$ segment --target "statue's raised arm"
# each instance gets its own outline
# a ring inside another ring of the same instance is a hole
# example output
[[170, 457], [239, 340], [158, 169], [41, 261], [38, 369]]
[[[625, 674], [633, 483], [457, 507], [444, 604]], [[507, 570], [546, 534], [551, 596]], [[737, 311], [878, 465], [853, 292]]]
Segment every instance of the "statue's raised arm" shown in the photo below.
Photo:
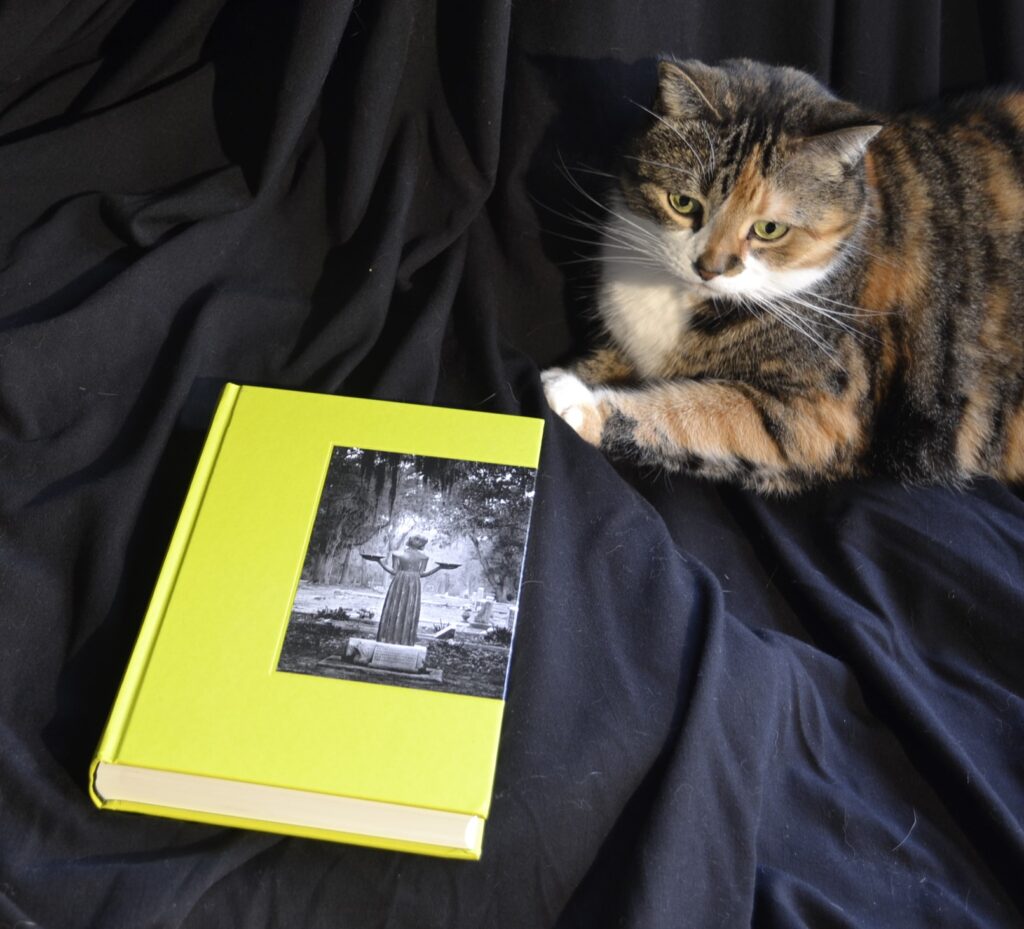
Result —
[[364, 553], [359, 553], [364, 560], [375, 562], [385, 571], [389, 574], [395, 575], [396, 572], [387, 566], [384, 562], [385, 556], [379, 555], [375, 555]]

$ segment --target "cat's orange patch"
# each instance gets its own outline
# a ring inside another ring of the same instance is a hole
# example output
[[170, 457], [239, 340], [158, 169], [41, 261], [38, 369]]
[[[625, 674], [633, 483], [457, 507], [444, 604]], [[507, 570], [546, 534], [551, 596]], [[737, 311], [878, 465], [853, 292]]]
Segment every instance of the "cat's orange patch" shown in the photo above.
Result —
[[860, 445], [861, 423], [854, 405], [847, 396], [836, 398], [820, 395], [810, 399], [802, 400], [795, 404], [792, 417], [787, 420], [795, 444], [800, 451], [801, 463], [812, 468], [823, 468], [832, 463], [840, 451]]
[[817, 236], [823, 238], [844, 238], [852, 232], [858, 217], [852, 215], [846, 211], [838, 208], [825, 211], [821, 223], [812, 231]]
[[577, 413], [581, 418], [581, 422], [572, 425], [578, 435], [588, 443], [596, 446], [600, 445], [605, 423], [612, 411], [607, 403], [600, 402], [596, 405], [576, 408]]
[[615, 406], [636, 422], [634, 439], [655, 449], [666, 444], [673, 448], [683, 448], [705, 457], [722, 459], [740, 456], [766, 467], [782, 467], [785, 462], [776, 444], [766, 433], [759, 413], [753, 403], [741, 392], [727, 385], [689, 382], [654, 389], [642, 395], [620, 394], [615, 401]]
[[978, 145], [974, 147], [979, 157], [979, 163], [983, 169], [985, 190], [992, 208], [990, 215], [992, 229], [1005, 235], [1018, 231], [1024, 221], [1024, 191], [1017, 176], [1016, 166], [1010, 154], [1001, 148], [995, 148], [989, 145]]
[[920, 243], [915, 243], [900, 254], [893, 255], [899, 262], [884, 258], [873, 259], [869, 261], [865, 285], [858, 303], [868, 309], [889, 312], [899, 309], [909, 313], [918, 303], [926, 287], [927, 279]]
[[[759, 149], [755, 149], [743, 166], [728, 196], [716, 212], [704, 252], [705, 264], [712, 266], [725, 266], [729, 257], [735, 255], [744, 259], [750, 250], [747, 234], [752, 222], [769, 208], [770, 192], [758, 168]], [[737, 267], [725, 274], [739, 273], [743, 267]]]
[[980, 363], [986, 360], [984, 356], [1003, 358], [1011, 357], [1019, 352], [1020, 333], [1008, 330], [1010, 326], [1009, 316], [1011, 307], [1016, 298], [1005, 286], [993, 287], [986, 303], [986, 310], [978, 338], [982, 356], [978, 359]]
[[990, 434], [991, 416], [991, 395], [985, 388], [974, 391], [967, 397], [956, 439], [956, 455], [959, 465], [966, 471], [973, 471], [981, 462], [982, 454]]
[[1015, 93], [1007, 96], [1003, 101], [1003, 108], [1020, 127], [1024, 128], [1024, 94], [1020, 93]]
[[[903, 224], [904, 237], [900, 251], [868, 256], [864, 287], [861, 293], [860, 305], [868, 308], [888, 311], [898, 307], [909, 312], [919, 305], [929, 283], [930, 253], [921, 222], [911, 219]], [[908, 212], [924, 215], [928, 209], [928, 196], [921, 178], [908, 171], [904, 176], [905, 195], [909, 206]]]
[[1006, 430], [1006, 441], [1001, 472], [998, 476], [1005, 480], [1014, 481], [1024, 479], [1024, 409], [1018, 409], [1011, 419]]
[[785, 244], [781, 254], [786, 260], [788, 267], [796, 269], [817, 268], [822, 267], [831, 260], [839, 246], [852, 231], [855, 221], [844, 211], [836, 209], [826, 212], [820, 225], [806, 232], [798, 231], [792, 245]]
[[756, 213], [767, 208], [769, 190], [759, 169], [759, 163], [761, 155], [761, 146], [755, 146], [748, 157], [735, 181], [733, 188], [727, 202], [735, 209]]
[[[872, 244], [876, 254], [869, 256], [865, 284], [861, 294], [860, 305], [870, 309], [889, 311], [899, 308], [910, 314], [917, 308], [929, 282], [930, 254], [926, 236], [931, 200], [926, 185], [918, 172], [909, 167], [906, 153], [895, 139], [893, 144], [897, 149], [897, 156], [891, 160], [890, 169], [898, 174], [904, 201], [904, 215], [899, 218], [904, 237], [899, 250], [882, 253], [883, 246], [876, 236]], [[874, 159], [868, 162], [870, 179], [874, 173]]]
[[888, 382], [898, 364], [903, 353], [897, 342], [895, 331], [895, 317], [891, 316], [878, 316], [874, 329], [874, 337], [878, 352], [879, 366], [881, 376], [877, 379], [872, 393], [873, 401], [876, 405], [883, 401]]
[[779, 406], [774, 415], [787, 435], [785, 456], [767, 431], [758, 407], [746, 393], [729, 384], [690, 383], [669, 385], [639, 394], [618, 394], [613, 405], [635, 422], [633, 437], [638, 444], [652, 448], [684, 449], [700, 456], [715, 459], [743, 458], [765, 468], [783, 468], [794, 465], [813, 471], [831, 468], [840, 456], [860, 449], [863, 443], [862, 425], [851, 394], [838, 398], [820, 395], [798, 401], [788, 407]]
[[[965, 471], [974, 471], [984, 466], [983, 454], [990, 438], [993, 425], [992, 417], [998, 400], [993, 383], [986, 378], [967, 391], [963, 413], [956, 438], [957, 460]], [[1012, 298], [1006, 287], [995, 287], [989, 295], [984, 316], [976, 344], [968, 343], [963, 349], [979, 372], [984, 372], [993, 358], [1011, 358], [1017, 350], [1015, 343], [1019, 338], [1018, 334], [1007, 331]]]

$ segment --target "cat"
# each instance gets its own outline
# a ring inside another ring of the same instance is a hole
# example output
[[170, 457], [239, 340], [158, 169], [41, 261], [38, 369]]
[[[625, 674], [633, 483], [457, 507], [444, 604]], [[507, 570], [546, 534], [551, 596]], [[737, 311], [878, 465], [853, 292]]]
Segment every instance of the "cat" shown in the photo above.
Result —
[[616, 458], [733, 482], [764, 492], [791, 493], [827, 481], [881, 473], [907, 483], [961, 484], [982, 474], [1011, 482], [1024, 478], [1024, 93], [986, 94], [913, 113], [884, 118], [838, 98], [808, 73], [741, 59], [708, 64], [665, 59], [658, 63], [658, 88], [649, 123], [628, 148], [603, 227], [596, 308], [605, 344], [567, 369], [548, 369], [541, 377], [550, 406], [584, 438]]

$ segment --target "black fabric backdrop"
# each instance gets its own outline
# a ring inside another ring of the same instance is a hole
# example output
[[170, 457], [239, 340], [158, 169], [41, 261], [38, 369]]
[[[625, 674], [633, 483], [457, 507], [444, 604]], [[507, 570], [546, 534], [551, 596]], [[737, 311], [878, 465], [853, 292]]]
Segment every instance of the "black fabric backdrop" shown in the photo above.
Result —
[[1024, 707], [1022, 703], [1024, 506], [1018, 492], [987, 482], [961, 493], [868, 480], [780, 501], [689, 480], [613, 467], [550, 415], [492, 814], [481, 864], [451, 862], [93, 810], [85, 793], [86, 767], [108, 712], [222, 382], [241, 382], [544, 416], [537, 370], [585, 344], [588, 282], [559, 213], [584, 204], [565, 173], [594, 190], [622, 137], [651, 95], [654, 55], [754, 57], [811, 68], [844, 94], [873, 107], [905, 106], [956, 89], [1024, 78], [1024, 13], [1018, 3], [699, 0], [423, 3], [39, 0], [0, 7], [0, 545], [0, 928], [20, 927], [651, 927], [956, 927], [1024, 925]]

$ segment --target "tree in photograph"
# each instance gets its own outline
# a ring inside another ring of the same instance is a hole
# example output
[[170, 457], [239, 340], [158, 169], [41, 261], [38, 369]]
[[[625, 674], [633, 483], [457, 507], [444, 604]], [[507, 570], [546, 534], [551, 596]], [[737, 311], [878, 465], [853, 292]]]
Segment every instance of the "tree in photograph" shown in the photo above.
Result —
[[519, 579], [533, 492], [533, 473], [528, 469], [458, 461], [462, 467], [449, 492], [449, 530], [468, 539], [472, 545], [484, 575], [497, 600], [502, 601], [514, 597]]
[[[388, 480], [397, 492], [398, 457], [363, 449], [338, 447], [334, 450], [322, 493], [305, 563], [304, 578], [319, 583], [343, 583], [351, 552], [363, 545], [387, 527], [391, 519], [390, 509], [381, 505]], [[393, 493], [387, 502], [393, 501]]]
[[[410, 534], [428, 532], [434, 541], [447, 548], [464, 549], [470, 547], [496, 599], [503, 600], [516, 592], [532, 493], [532, 472], [527, 469], [448, 459], [403, 455], [356, 448], [335, 448], [324, 486], [302, 577], [315, 583], [342, 584], [348, 582], [349, 564], [367, 547], [386, 554], [400, 549]], [[357, 583], [366, 584], [370, 579], [363, 576]]]

